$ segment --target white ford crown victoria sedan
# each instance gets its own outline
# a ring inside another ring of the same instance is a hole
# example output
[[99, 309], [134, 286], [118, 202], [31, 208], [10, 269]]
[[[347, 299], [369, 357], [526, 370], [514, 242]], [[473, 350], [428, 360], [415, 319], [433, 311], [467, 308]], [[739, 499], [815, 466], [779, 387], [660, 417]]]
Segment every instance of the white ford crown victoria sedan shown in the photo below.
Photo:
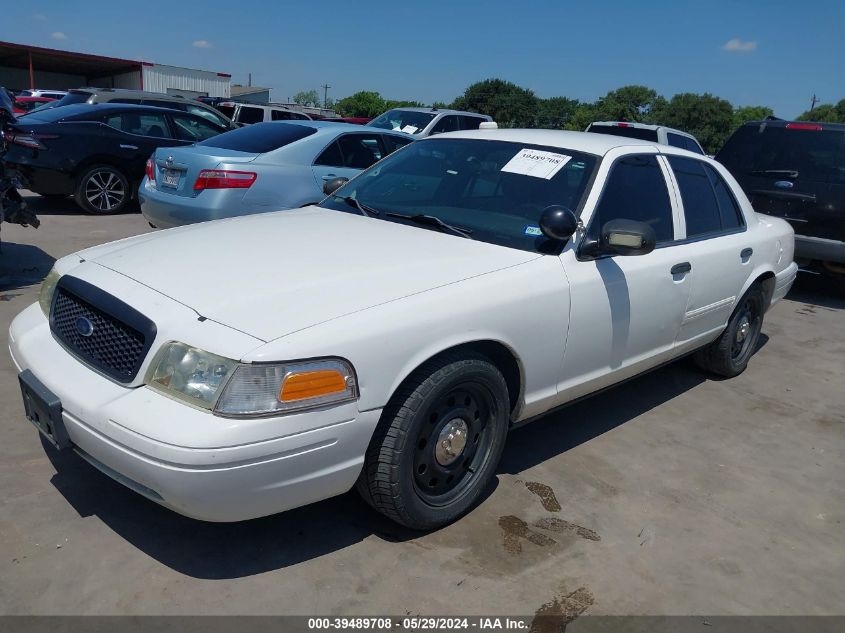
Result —
[[481, 130], [440, 135], [402, 148], [346, 184], [330, 183], [320, 206], [218, 221], [143, 235], [95, 247], [58, 260], [43, 285], [40, 302], [24, 310], [10, 325], [10, 351], [17, 367], [27, 416], [56, 447], [71, 449], [131, 489], [184, 515], [211, 521], [235, 521], [271, 514], [358, 488], [372, 506], [403, 525], [426, 530], [453, 521], [477, 502], [494, 476], [510, 427], [690, 352], [706, 370], [730, 377], [743, 371], [756, 348], [765, 311], [787, 293], [795, 277], [792, 229], [782, 220], [756, 214], [732, 176], [719, 163], [684, 150], [609, 135], [535, 130]]

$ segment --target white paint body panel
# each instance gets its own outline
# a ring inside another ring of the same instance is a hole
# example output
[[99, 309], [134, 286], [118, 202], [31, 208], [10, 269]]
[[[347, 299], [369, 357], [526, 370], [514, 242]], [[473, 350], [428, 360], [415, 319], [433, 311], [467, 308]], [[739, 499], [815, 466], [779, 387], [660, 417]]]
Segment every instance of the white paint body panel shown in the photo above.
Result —
[[[514, 424], [658, 365], [716, 339], [742, 294], [761, 276], [775, 276], [767, 284], [772, 304], [785, 295], [795, 277], [792, 230], [784, 221], [756, 216], [738, 185], [716, 163], [681, 150], [601, 135], [530, 130], [484, 130], [443, 135], [510, 140], [592, 152], [604, 156], [580, 217], [588, 225], [613, 161], [630, 153], [681, 154], [710, 162], [729, 180], [748, 225], [744, 232], [686, 243], [683, 210], [668, 169], [663, 165], [673, 201], [676, 242], [642, 256], [579, 261], [577, 250], [584, 232], [578, 232], [558, 256], [522, 251], [420, 228], [312, 207], [182, 227], [99, 246], [58, 261], [57, 269], [100, 287], [154, 320], [159, 333], [135, 383], [120, 386], [79, 362], [56, 342], [38, 305], [19, 314], [10, 327], [9, 347], [18, 369], [29, 369], [61, 399], [71, 441], [99, 464], [138, 484], [135, 489], [182, 513], [207, 520], [231, 521], [269, 514], [338, 494], [353, 486], [381, 411], [401, 382], [420, 364], [446, 349], [477, 341], [494, 341], [511, 352], [520, 368], [521, 386], [511, 418]], [[142, 385], [145, 371], [158, 347], [176, 339], [246, 363], [340, 356], [355, 367], [360, 393], [357, 402], [298, 414], [243, 420], [224, 419], [156, 392]], [[670, 275], [673, 264], [692, 262], [690, 274]], [[754, 249], [747, 262], [740, 262], [740, 250]]]

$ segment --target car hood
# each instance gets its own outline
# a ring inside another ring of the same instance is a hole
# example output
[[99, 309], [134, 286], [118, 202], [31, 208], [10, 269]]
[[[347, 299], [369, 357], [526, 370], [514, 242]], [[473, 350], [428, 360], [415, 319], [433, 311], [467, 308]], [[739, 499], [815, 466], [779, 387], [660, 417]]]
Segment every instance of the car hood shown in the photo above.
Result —
[[361, 310], [500, 269], [526, 263], [542, 255], [462, 238], [429, 229], [313, 207], [222, 220], [167, 230], [89, 249], [80, 253], [81, 257], [131, 278], [197, 311], [200, 315], [266, 341]]

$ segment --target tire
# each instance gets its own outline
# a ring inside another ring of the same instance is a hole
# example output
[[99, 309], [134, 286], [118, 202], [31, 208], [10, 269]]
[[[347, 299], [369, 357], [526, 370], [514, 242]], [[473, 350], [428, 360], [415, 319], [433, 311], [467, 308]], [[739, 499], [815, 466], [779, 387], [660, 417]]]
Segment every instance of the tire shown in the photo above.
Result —
[[693, 358], [697, 365], [707, 371], [725, 377], [733, 377], [743, 373], [751, 357], [755, 352], [761, 331], [764, 312], [764, 292], [761, 284], [754, 284], [740, 300], [724, 331], [717, 340], [694, 354]]
[[132, 194], [128, 180], [124, 174], [114, 167], [107, 165], [96, 165], [85, 171], [79, 179], [75, 194], [75, 200], [80, 207], [88, 213], [96, 215], [105, 215], [118, 213], [124, 210], [132, 199]]
[[502, 374], [488, 358], [471, 352], [453, 352], [428, 361], [412, 374], [396, 392], [384, 410], [365, 457], [364, 467], [356, 485], [360, 495], [375, 509], [401, 525], [418, 530], [429, 530], [448, 524], [463, 515], [479, 502], [495, 474], [504, 446], [509, 424], [509, 402], [507, 386]]

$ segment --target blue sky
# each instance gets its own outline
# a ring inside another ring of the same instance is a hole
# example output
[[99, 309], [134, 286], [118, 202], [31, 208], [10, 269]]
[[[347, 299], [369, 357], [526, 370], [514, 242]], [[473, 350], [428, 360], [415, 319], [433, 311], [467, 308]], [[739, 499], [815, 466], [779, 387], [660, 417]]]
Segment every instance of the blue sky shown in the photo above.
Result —
[[719, 0], [627, 2], [572, 0], [407, 1], [321, 0], [314, 2], [210, 0], [187, 2], [146, 2], [26, 0], [4, 8], [0, 40], [232, 73], [234, 82], [245, 84], [250, 71], [255, 85], [271, 86], [273, 100], [283, 100], [297, 92], [330, 84], [329, 97], [340, 98], [362, 89], [379, 91], [386, 98], [450, 101], [474, 81], [494, 77], [510, 80], [544, 97], [561, 95], [590, 101], [623, 84], [645, 84], [668, 97], [677, 92], [709, 92], [740, 105], [769, 105], [782, 117], [793, 117], [807, 109], [813, 92], [825, 103], [845, 98], [845, 1], [818, 0], [810, 5], [776, 0], [768, 2]]

